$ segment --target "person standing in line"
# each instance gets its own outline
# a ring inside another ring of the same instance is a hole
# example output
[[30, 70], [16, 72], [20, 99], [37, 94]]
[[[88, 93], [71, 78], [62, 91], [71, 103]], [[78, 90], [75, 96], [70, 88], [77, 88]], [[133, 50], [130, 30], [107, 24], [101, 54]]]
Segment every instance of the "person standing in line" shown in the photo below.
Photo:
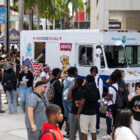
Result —
[[83, 88], [82, 87], [83, 79], [79, 78], [76, 78], [75, 83], [72, 90], [68, 95], [68, 99], [72, 99], [72, 103], [71, 112], [69, 114], [69, 119], [70, 135], [70, 139], [68, 140], [76, 140], [76, 134], [78, 130], [79, 132], [79, 139], [82, 140], [82, 136], [80, 126], [79, 120], [77, 119], [77, 115], [78, 109], [81, 99], [82, 92]]
[[[54, 90], [54, 98], [52, 99], [52, 103], [57, 105], [61, 107], [61, 110], [63, 114], [64, 110], [62, 102], [62, 86], [59, 79], [61, 78], [61, 70], [59, 68], [55, 68], [52, 70], [52, 74], [54, 77], [55, 78], [51, 79], [50, 84], [53, 84]], [[65, 121], [63, 121], [59, 123], [59, 128], [61, 129], [64, 122]]]
[[72, 101], [70, 98], [70, 101], [67, 97], [68, 93], [72, 90], [71, 89], [75, 82], [75, 78], [76, 78], [78, 73], [77, 68], [73, 67], [70, 67], [68, 70], [68, 77], [65, 78], [63, 82], [64, 87], [63, 88], [62, 99], [64, 110], [64, 116], [66, 120], [66, 133], [67, 131], [66, 137], [69, 137], [69, 125], [68, 121], [69, 117], [69, 114], [71, 110]]
[[46, 83], [43, 81], [38, 81], [35, 85], [35, 91], [28, 96], [27, 101], [27, 109], [25, 115], [25, 123], [28, 135], [28, 140], [38, 140], [41, 133], [41, 128], [44, 122], [45, 123], [47, 121], [47, 117], [46, 116], [45, 111], [48, 105], [48, 102], [44, 96], [46, 89]]
[[90, 132], [92, 137], [92, 140], [96, 140], [96, 104], [100, 97], [99, 96], [99, 90], [97, 89], [94, 77], [92, 75], [88, 75], [86, 78], [86, 84], [84, 86], [84, 91], [82, 93], [80, 105], [78, 109], [77, 115], [77, 119], [80, 119], [80, 126], [82, 134], [82, 140], [87, 140], [88, 138], [88, 132]]
[[130, 97], [129, 99], [128, 106], [131, 110], [132, 109], [134, 117], [134, 120], [132, 122], [132, 129], [133, 131], [136, 135], [138, 139], [139, 140], [140, 140], [140, 84], [138, 84], [136, 88], [136, 93], [137, 95], [131, 99]]
[[132, 130], [131, 129], [131, 125], [133, 120], [133, 116], [132, 112], [128, 109], [124, 109], [120, 111], [117, 117], [117, 119], [114, 126], [113, 134], [112, 138], [113, 136], [113, 140], [137, 140], [136, 136]]
[[33, 79], [33, 75], [31, 71], [29, 70], [29, 66], [27, 65], [24, 66], [24, 71], [19, 74], [19, 94], [21, 102], [21, 108], [23, 111], [24, 113], [26, 110], [26, 106], [27, 102], [26, 104], [27, 100], [26, 102], [28, 96], [32, 93]]
[[[126, 85], [124, 79], [125, 74], [124, 71], [122, 71], [118, 69], [117, 69], [113, 72], [116, 73], [118, 77], [118, 81], [119, 91], [121, 93], [123, 100], [123, 104], [121, 108], [119, 109], [123, 109], [127, 107], [128, 101], [128, 95]], [[122, 78], [122, 74], [123, 72], [123, 76]]]
[[[55, 140], [63, 140], [63, 135], [58, 126], [58, 122], [59, 123], [63, 121], [63, 115], [61, 111], [61, 109], [58, 105], [52, 104], [48, 106], [46, 110], [46, 114], [48, 119], [48, 122], [44, 123], [42, 127], [42, 136], [41, 140], [54, 140], [54, 136], [55, 138]], [[45, 132], [46, 131], [48, 132]]]
[[[8, 99], [8, 102], [9, 114], [17, 113], [17, 105], [16, 98], [17, 100], [16, 96], [17, 98], [16, 94], [17, 82], [17, 80], [15, 72], [13, 70], [11, 65], [10, 65], [6, 67], [4, 73], [2, 81], [2, 84], [4, 88], [6, 91]], [[13, 102], [13, 109], [12, 106], [12, 100]]]
[[[96, 66], [92, 66], [94, 67], [91, 67], [90, 71], [91, 75], [95, 78], [95, 82], [100, 94], [100, 100], [102, 98], [103, 92], [103, 82], [101, 78], [99, 77], [98, 72], [98, 68]], [[96, 113], [96, 133], [98, 134], [100, 130], [100, 119], [99, 104], [97, 100]]]
[[102, 137], [104, 139], [111, 140], [112, 126], [112, 121], [114, 126], [115, 123], [117, 110], [115, 103], [116, 101], [117, 92], [115, 91], [118, 91], [118, 85], [117, 81], [118, 83], [118, 78], [117, 74], [113, 72], [110, 77], [110, 82], [111, 86], [109, 87], [109, 91], [107, 97], [105, 97], [107, 101], [108, 99], [107, 108], [106, 118], [107, 130], [107, 135]]
[[1, 96], [2, 92], [1, 94], [2, 90], [2, 69], [0, 69], [0, 113], [5, 113], [4, 109], [3, 111], [2, 108], [2, 98]]
[[40, 76], [42, 81], [44, 81], [46, 83], [47, 89], [46, 87], [46, 92], [47, 92], [50, 86], [50, 81], [53, 77], [53, 75], [50, 76], [49, 74], [49, 70], [50, 70], [48, 65], [44, 64], [43, 66], [43, 70]]

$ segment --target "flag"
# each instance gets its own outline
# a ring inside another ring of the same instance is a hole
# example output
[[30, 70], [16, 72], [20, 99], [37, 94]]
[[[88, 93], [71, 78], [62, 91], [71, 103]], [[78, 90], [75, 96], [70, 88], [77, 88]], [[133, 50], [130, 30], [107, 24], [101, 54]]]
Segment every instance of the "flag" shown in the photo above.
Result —
[[36, 80], [36, 78], [38, 73], [40, 69], [42, 70], [43, 65], [40, 63], [34, 63], [34, 62], [31, 58], [31, 62], [30, 60], [32, 67], [33, 71], [33, 75]]
[[22, 57], [22, 72], [24, 70], [24, 66], [27, 66], [25, 65], [29, 66], [29, 68], [32, 72], [33, 70], [32, 65], [30, 59], [28, 58], [24, 60], [24, 57]]

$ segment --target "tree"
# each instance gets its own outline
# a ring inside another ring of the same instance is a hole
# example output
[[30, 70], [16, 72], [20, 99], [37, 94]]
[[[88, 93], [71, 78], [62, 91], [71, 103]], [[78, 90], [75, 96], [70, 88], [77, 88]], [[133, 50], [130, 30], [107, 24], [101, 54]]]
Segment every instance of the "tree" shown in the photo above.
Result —
[[74, 13], [76, 13], [78, 11], [79, 12], [84, 10], [84, 5], [83, 0], [67, 0], [69, 1], [67, 2], [72, 4], [72, 23], [74, 28]]
[[24, 0], [19, 0], [19, 31], [23, 30], [23, 26], [24, 12]]

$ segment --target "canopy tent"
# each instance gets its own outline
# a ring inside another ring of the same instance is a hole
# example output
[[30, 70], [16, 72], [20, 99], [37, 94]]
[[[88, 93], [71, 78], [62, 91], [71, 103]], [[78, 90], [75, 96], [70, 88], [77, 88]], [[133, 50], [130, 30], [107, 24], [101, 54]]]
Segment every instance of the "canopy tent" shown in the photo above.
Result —
[[[16, 29], [12, 29], [9, 33], [9, 40], [10, 44], [20, 44], [20, 34], [17, 30], [16, 32]], [[0, 37], [0, 43], [4, 43], [4, 37]]]

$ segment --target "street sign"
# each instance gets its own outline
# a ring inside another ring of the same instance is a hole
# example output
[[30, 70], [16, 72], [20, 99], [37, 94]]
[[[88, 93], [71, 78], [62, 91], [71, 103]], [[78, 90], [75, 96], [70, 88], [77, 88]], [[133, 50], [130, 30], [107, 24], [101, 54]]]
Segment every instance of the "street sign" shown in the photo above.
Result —
[[0, 24], [5, 24], [6, 22], [6, 8], [4, 7], [0, 7]]

